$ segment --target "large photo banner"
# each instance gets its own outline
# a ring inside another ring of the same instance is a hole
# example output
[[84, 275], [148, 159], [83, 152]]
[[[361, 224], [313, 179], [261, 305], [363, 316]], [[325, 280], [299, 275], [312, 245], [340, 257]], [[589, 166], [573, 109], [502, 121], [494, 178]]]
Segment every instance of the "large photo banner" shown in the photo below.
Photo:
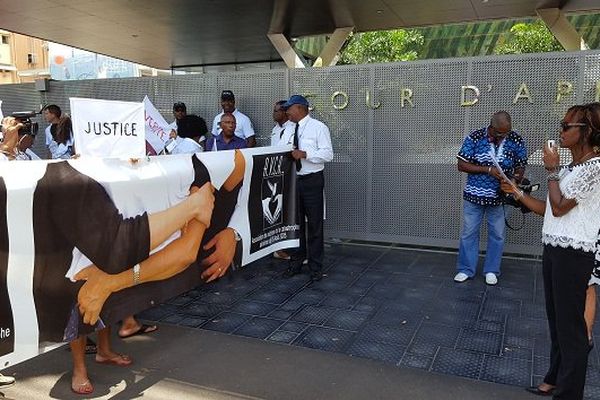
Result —
[[77, 153], [83, 156], [106, 157], [142, 157], [146, 155], [145, 121], [144, 103], [78, 98], [70, 98], [70, 104], [74, 142]]
[[161, 303], [206, 281], [217, 279], [234, 266], [243, 266], [279, 249], [297, 246], [299, 229], [295, 216], [294, 164], [287, 148], [265, 148], [166, 156], [146, 157], [136, 160], [90, 158], [64, 161], [10, 162], [0, 164], [0, 365], [8, 366], [35, 356], [56, 345], [116, 322], [124, 317]]

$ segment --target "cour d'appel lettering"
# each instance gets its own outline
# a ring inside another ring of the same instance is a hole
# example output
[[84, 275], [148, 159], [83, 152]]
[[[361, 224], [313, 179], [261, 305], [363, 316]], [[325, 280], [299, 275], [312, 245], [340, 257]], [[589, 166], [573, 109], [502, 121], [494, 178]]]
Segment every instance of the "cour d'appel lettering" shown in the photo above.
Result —
[[128, 136], [137, 137], [136, 127], [137, 129], [137, 123], [108, 122], [87, 122], [87, 129], [83, 130], [87, 134], [94, 134], [98, 136]]

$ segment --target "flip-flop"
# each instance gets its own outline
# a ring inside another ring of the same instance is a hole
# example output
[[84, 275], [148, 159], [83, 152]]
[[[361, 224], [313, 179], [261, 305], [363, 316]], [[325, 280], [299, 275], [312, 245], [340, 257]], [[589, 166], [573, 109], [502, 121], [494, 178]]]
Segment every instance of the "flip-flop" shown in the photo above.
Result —
[[156, 331], [158, 328], [158, 326], [154, 325], [141, 324], [139, 328], [135, 331], [129, 334], [125, 335], [118, 334], [120, 338], [123, 339], [129, 338], [138, 335], [147, 334]]
[[552, 396], [553, 394], [554, 388], [551, 388], [547, 390], [543, 390], [536, 386], [532, 387], [529, 387], [525, 388], [526, 391], [533, 394], [540, 396]]
[[95, 362], [99, 364], [112, 365], [126, 367], [132, 364], [133, 362], [131, 358], [129, 356], [121, 354], [119, 354], [114, 357], [101, 360], [98, 360], [98, 356], [97, 354]]
[[72, 382], [71, 388], [72, 392], [79, 395], [88, 395], [94, 392], [94, 388], [91, 383], [90, 380], [86, 380], [86, 381], [80, 384], [74, 386]]

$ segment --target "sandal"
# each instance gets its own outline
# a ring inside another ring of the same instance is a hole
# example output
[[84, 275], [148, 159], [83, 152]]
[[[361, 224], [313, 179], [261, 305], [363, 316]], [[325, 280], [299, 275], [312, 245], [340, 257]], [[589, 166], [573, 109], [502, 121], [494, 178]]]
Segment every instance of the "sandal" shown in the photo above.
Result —
[[86, 381], [80, 384], [76, 384], [72, 383], [71, 388], [72, 392], [79, 395], [87, 395], [93, 393], [94, 389], [94, 388], [91, 383], [90, 380], [86, 380]]
[[98, 358], [102, 356], [96, 355], [96, 363], [100, 364], [120, 366], [122, 367], [126, 367], [132, 364], [132, 360], [129, 356], [121, 354], [117, 354], [117, 355], [111, 358], [100, 359]]
[[141, 324], [138, 329], [130, 333], [125, 335], [121, 335], [119, 331], [119, 336], [122, 340], [123, 339], [129, 338], [138, 335], [147, 334], [155, 331], [159, 328], [155, 325], [153, 325]]

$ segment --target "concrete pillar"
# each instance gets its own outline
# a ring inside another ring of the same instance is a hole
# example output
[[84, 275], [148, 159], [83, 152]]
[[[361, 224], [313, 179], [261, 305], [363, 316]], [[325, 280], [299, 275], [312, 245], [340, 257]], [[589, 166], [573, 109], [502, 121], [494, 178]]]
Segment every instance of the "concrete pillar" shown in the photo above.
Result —
[[292, 47], [285, 35], [281, 33], [268, 33], [267, 36], [286, 64], [288, 68], [304, 68], [305, 66], [302, 60], [295, 51]]
[[581, 36], [577, 31], [570, 23], [563, 12], [558, 8], [546, 8], [544, 9], [537, 9], [536, 12], [563, 47], [568, 51], [588, 50], [589, 48]]
[[347, 27], [337, 28], [333, 33], [313, 65], [313, 67], [317, 67], [332, 66], [336, 64], [338, 60], [337, 54], [340, 50], [351, 33], [355, 27], [351, 27]]

